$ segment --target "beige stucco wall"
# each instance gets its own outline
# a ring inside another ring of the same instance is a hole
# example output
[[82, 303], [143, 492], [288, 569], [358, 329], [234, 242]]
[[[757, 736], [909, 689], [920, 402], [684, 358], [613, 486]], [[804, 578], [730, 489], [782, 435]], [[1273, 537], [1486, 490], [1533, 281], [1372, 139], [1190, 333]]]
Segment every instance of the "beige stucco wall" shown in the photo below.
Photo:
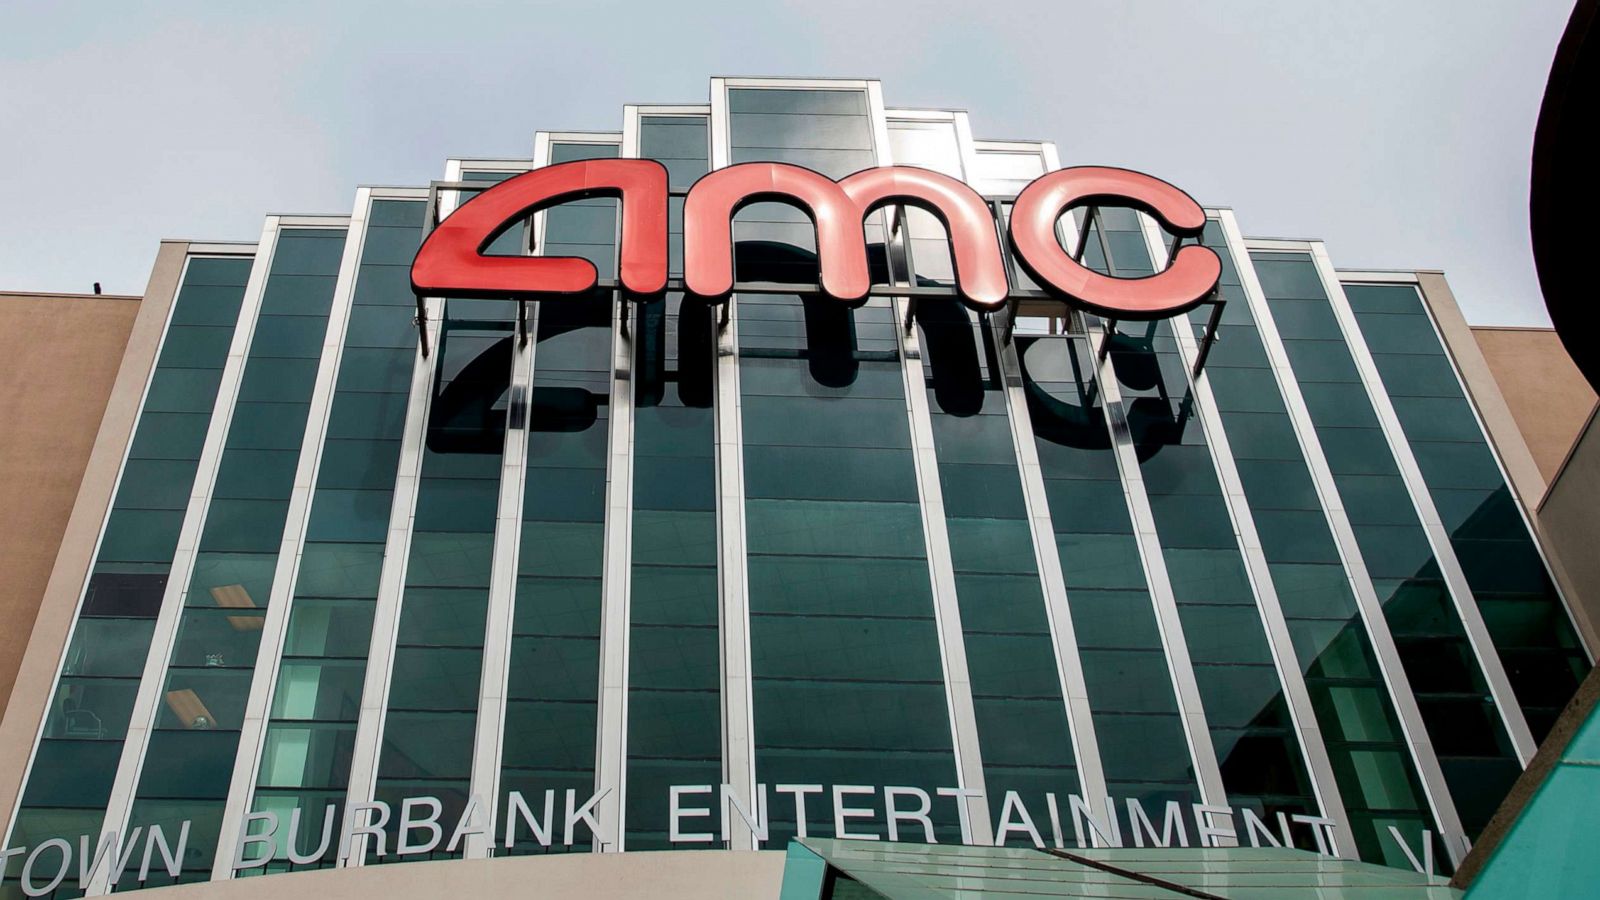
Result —
[[1576, 614], [1592, 623], [1600, 623], [1600, 558], [1595, 537], [1600, 531], [1600, 451], [1600, 434], [1591, 418], [1553, 481], [1538, 511], [1539, 525], [1547, 544], [1560, 563], [1573, 587], [1568, 596]]
[[1596, 396], [1568, 355], [1552, 329], [1473, 326], [1472, 332], [1545, 482], [1551, 482], [1596, 403]]
[[89, 458], [141, 299], [117, 296], [0, 293], [0, 511], [0, 622], [0, 715], [4, 712]]

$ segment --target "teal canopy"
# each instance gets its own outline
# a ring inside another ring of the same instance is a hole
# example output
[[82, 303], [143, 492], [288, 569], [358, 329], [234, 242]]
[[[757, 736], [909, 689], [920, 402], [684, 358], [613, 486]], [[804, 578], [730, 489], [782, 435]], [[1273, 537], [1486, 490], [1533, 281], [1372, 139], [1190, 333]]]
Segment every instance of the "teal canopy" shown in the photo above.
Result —
[[1134, 848], [1043, 851], [1022, 848], [910, 844], [806, 838], [790, 842], [780, 900], [810, 900], [946, 898], [1128, 898], [1132, 900], [1406, 900], [1454, 900], [1463, 896], [1442, 878], [1292, 849], [1260, 848]]

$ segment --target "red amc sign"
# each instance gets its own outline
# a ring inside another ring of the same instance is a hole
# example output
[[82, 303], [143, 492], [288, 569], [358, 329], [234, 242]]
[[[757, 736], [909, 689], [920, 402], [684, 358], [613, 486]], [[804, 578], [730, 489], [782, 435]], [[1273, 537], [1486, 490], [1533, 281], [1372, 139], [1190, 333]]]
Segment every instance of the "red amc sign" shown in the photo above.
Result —
[[[960, 298], [973, 309], [988, 310], [1004, 305], [1010, 289], [994, 217], [987, 202], [967, 184], [931, 170], [904, 166], [864, 169], [837, 182], [811, 170], [784, 163], [745, 163], [710, 172], [691, 187], [684, 204], [684, 289], [694, 295], [723, 301], [734, 289], [732, 219], [744, 205], [774, 200], [801, 206], [815, 222], [822, 292], [847, 304], [865, 300], [871, 287], [864, 227], [865, 217], [884, 206], [904, 204], [924, 209], [942, 221], [948, 232]], [[588, 260], [571, 257], [486, 256], [483, 251], [502, 233], [538, 210], [581, 198], [608, 197], [621, 199], [620, 282], [625, 290], [644, 296], [660, 294], [668, 285], [668, 186], [666, 168], [654, 160], [612, 159], [569, 162], [531, 171], [490, 188], [443, 221], [423, 242], [410, 271], [417, 295], [530, 299], [585, 293], [597, 284], [598, 272]], [[1127, 279], [1098, 274], [1070, 257], [1056, 237], [1057, 220], [1072, 207], [1107, 205], [1132, 207], [1150, 214], [1176, 235], [1197, 237], [1206, 221], [1201, 207], [1179, 188], [1142, 173], [1110, 167], [1076, 167], [1051, 172], [1030, 183], [1015, 199], [1007, 234], [1019, 262], [1043, 288], [1066, 302], [1112, 318], [1146, 319], [1170, 316], [1194, 307], [1212, 292], [1220, 275], [1220, 261], [1210, 249], [1190, 244], [1179, 249], [1166, 270], [1147, 278]]]

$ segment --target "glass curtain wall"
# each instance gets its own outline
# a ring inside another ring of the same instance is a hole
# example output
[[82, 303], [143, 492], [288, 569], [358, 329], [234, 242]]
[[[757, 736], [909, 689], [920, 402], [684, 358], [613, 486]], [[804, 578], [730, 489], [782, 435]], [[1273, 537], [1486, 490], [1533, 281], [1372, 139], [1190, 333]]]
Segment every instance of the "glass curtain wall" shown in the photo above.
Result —
[[1185, 804], [1200, 802], [1197, 782], [1113, 446], [1102, 395], [1095, 377], [1095, 357], [1083, 336], [1018, 336], [1016, 340], [1028, 407], [1101, 755], [1110, 796], [1135, 799], [1150, 808], [1172, 799]]
[[[663, 300], [635, 305], [634, 480], [630, 606], [626, 849], [668, 849], [668, 789], [675, 784], [719, 784], [722, 780], [721, 688], [713, 390], [712, 310], [706, 303], [670, 293]], [[665, 162], [673, 189], [686, 189], [709, 170], [709, 123], [706, 116], [644, 116], [639, 124], [639, 156]], [[669, 212], [671, 276], [680, 277], [682, 268], [682, 205], [675, 199]]]
[[[342, 821], [396, 472], [418, 338], [412, 318], [416, 304], [409, 285], [409, 266], [423, 234], [423, 201], [371, 200], [317, 475], [256, 782], [253, 811], [274, 811], [281, 822], [279, 858], [264, 871], [332, 866], [338, 845], [323, 829], [330, 806], [335, 824]], [[298, 809], [301, 824], [292, 843], [286, 842], [288, 822]], [[289, 850], [315, 860], [297, 866], [288, 861]]]
[[1434, 501], [1536, 740], [1542, 740], [1590, 667], [1560, 599], [1487, 442], [1416, 289], [1410, 285], [1346, 285], [1346, 293]]
[[[540, 814], [546, 790], [555, 790], [557, 809], [564, 809], [565, 791], [572, 790], [579, 806], [594, 793], [611, 370], [614, 292], [606, 291], [538, 303], [528, 423], [527, 455], [501, 775], [501, 822], [505, 821], [504, 799], [508, 791], [525, 792], [530, 807]], [[616, 200], [596, 199], [564, 203], [545, 212], [543, 255], [586, 257], [605, 278], [615, 273]], [[551, 142], [549, 163], [618, 156], [616, 144]], [[579, 831], [570, 849], [557, 840], [549, 850], [590, 851], [589, 836]], [[544, 852], [523, 833], [513, 853]]]
[[[1045, 792], [1063, 798], [1079, 789], [1071, 732], [1017, 464], [1003, 380], [990, 319], [971, 312], [954, 299], [918, 299], [915, 311], [921, 341], [923, 382], [927, 395], [950, 544], [990, 812], [997, 828], [1006, 791], [1017, 791], [1029, 809], [1045, 809]], [[933, 215], [908, 206], [897, 243], [897, 281], [922, 286], [955, 284], [946, 228]], [[889, 137], [895, 164], [928, 168], [962, 179], [962, 157], [952, 122], [889, 122]]]
[[[1327, 460], [1366, 567], [1410, 679], [1424, 692], [1450, 674], [1436, 669], [1437, 658], [1412, 638], [1438, 632], [1430, 617], [1456, 632], [1448, 594], [1428, 596], [1424, 586], [1441, 581], [1438, 565], [1340, 329], [1309, 253], [1251, 252], [1250, 257]], [[1358, 792], [1368, 809], [1347, 798], [1352, 818], [1367, 817], [1378, 832], [1393, 823], [1409, 834], [1426, 825], [1425, 806], [1399, 732], [1375, 719], [1367, 742], [1373, 745], [1357, 775]], [[1417, 697], [1424, 719], [1441, 755], [1452, 752], [1448, 734], [1457, 727], [1452, 708], [1429, 702], [1426, 693]], [[1354, 678], [1382, 677], [1372, 662], [1353, 656], [1349, 662]], [[1475, 721], [1487, 737], [1505, 740], [1496, 720], [1487, 722], [1479, 712]], [[1386, 836], [1381, 839], [1385, 856], [1398, 864], [1404, 860]], [[1414, 582], [1422, 590], [1407, 592], [1405, 583]]]
[[[132, 825], [158, 824], [175, 834], [184, 820], [193, 821], [179, 881], [206, 880], [212, 867], [261, 634], [277, 562], [346, 234], [346, 229], [284, 229], [279, 232], [195, 558], [158, 711], [130, 817]], [[167, 884], [172, 878], [160, 870], [147, 885]]]
[[[1226, 304], [1203, 374], [1211, 387], [1304, 678], [1358, 849], [1364, 858], [1376, 860], [1401, 856], [1384, 827], [1395, 823], [1406, 835], [1431, 826], [1426, 801], [1318, 493], [1302, 451], [1220, 223], [1209, 220], [1202, 239], [1222, 259], [1221, 294]], [[1201, 335], [1212, 311], [1203, 307], [1189, 314], [1197, 335]]]
[[[52, 838], [97, 840], [170, 572], [182, 524], [252, 264], [250, 256], [188, 258], [103, 532], [38, 746], [6, 847], [33, 846]], [[77, 896], [76, 887], [62, 887], [58, 896]]]
[[[1020, 310], [1014, 328], [1018, 364], [1045, 491], [1109, 796], [1136, 799], [1149, 807], [1169, 801], [1199, 802], [1198, 785], [1117, 461], [1092, 352], [1074, 317], [1047, 306]], [[1008, 149], [977, 153], [979, 182], [986, 191], [1014, 195], [1047, 169], [1038, 151], [1024, 153]], [[1012, 284], [1028, 289], [1038, 288], [1018, 267], [1013, 267]]]
[[[445, 299], [436, 353], [411, 538], [374, 796], [398, 811], [404, 797], [436, 797], [443, 806], [442, 822], [457, 821], [469, 796], [503, 448], [507, 425], [516, 308], [508, 301]], [[487, 249], [490, 255], [520, 255], [526, 247], [524, 228], [512, 227]], [[497, 183], [514, 172], [466, 172], [462, 180]], [[405, 859], [452, 858], [461, 854], [443, 843], [433, 851]], [[391, 847], [398, 833], [398, 814], [389, 821]]]
[[[1427, 487], [1535, 739], [1542, 740], [1590, 667], [1561, 601], [1416, 288], [1411, 285], [1350, 284], [1344, 289]], [[1457, 796], [1472, 835], [1487, 819], [1520, 771], [1444, 584], [1432, 570], [1401, 582], [1379, 585], [1398, 611], [1407, 609], [1408, 641], [1436, 678], [1414, 677], [1420, 704], [1442, 707], [1437, 715], [1454, 726], [1433, 739], [1473, 802]]]
[[[809, 835], [834, 835], [829, 789], [838, 784], [911, 785], [929, 792], [957, 784], [950, 726], [893, 308], [878, 298], [853, 309], [836, 301], [787, 295], [740, 295], [737, 302], [744, 457], [756, 772], [758, 783], [823, 784], [825, 794], [810, 797], [805, 814]], [[728, 90], [731, 161], [787, 161], [838, 178], [876, 164], [873, 131], [866, 91], [734, 88]], [[756, 202], [739, 213], [733, 226], [738, 280], [817, 284], [814, 226], [800, 207]], [[795, 832], [794, 806], [776, 795], [770, 805], [770, 846], [782, 846]], [[887, 282], [882, 225], [875, 221], [866, 234], [876, 282]], [[942, 841], [959, 840], [953, 802], [936, 802], [933, 817]]]
[[[1319, 810], [1242, 555], [1191, 390], [1187, 366], [1178, 351], [1171, 320], [1116, 323], [1106, 338], [1111, 366], [1117, 377], [1140, 473], [1150, 506], [1229, 803], [1236, 807], [1251, 807], [1270, 821], [1277, 813], [1316, 814]], [[1088, 232], [1085, 265], [1122, 278], [1138, 278], [1155, 273], [1138, 215], [1131, 210], [1105, 206]]]

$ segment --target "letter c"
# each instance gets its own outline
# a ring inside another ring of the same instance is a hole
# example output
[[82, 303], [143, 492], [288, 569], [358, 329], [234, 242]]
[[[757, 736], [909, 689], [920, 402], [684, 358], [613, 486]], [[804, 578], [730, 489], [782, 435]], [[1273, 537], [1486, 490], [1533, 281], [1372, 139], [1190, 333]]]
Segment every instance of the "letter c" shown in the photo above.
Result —
[[1174, 316], [1195, 307], [1214, 290], [1221, 273], [1221, 262], [1211, 249], [1191, 244], [1180, 249], [1165, 271], [1143, 278], [1118, 278], [1094, 272], [1069, 256], [1057, 238], [1056, 223], [1065, 211], [1079, 205], [1130, 206], [1153, 216], [1165, 227], [1181, 236], [1199, 236], [1205, 224], [1204, 210], [1188, 195], [1171, 184], [1142, 173], [1112, 167], [1073, 167], [1048, 173], [1028, 185], [1016, 199], [1008, 226], [1012, 244], [1024, 268], [1047, 290], [1094, 313], [1113, 318], [1143, 320]]

